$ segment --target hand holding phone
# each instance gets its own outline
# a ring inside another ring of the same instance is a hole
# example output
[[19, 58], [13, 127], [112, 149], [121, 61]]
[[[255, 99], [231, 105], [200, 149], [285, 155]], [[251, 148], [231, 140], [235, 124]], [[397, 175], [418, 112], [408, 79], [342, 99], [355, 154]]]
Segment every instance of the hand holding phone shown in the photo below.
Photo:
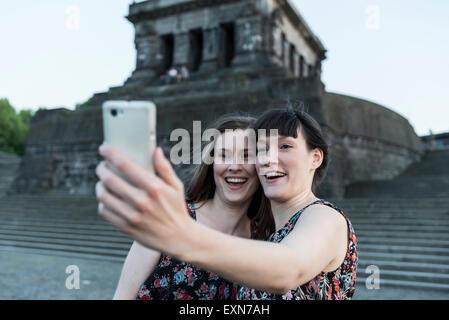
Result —
[[[144, 168], [154, 172], [153, 163], [153, 154], [156, 147], [156, 108], [155, 104], [149, 101], [106, 101], [103, 105], [102, 111], [103, 113], [103, 120], [104, 142], [112, 146]], [[131, 181], [121, 174], [112, 164], [108, 163], [110, 168], [129, 182]]]

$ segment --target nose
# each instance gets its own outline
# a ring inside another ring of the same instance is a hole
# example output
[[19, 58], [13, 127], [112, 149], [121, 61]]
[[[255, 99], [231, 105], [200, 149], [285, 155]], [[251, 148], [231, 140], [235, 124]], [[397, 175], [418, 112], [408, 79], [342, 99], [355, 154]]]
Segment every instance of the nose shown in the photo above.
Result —
[[261, 166], [269, 166], [273, 164], [277, 164], [278, 162], [278, 157], [277, 150], [276, 150], [272, 148], [273, 149], [271, 149], [267, 151], [262, 151], [257, 154], [257, 163]]
[[267, 152], [259, 152], [257, 156], [257, 164], [262, 167], [267, 166], [269, 166], [271, 162], [271, 160]]
[[237, 171], [241, 170], [241, 164], [237, 158], [235, 156], [232, 162], [233, 163], [229, 163], [228, 168], [229, 171]]

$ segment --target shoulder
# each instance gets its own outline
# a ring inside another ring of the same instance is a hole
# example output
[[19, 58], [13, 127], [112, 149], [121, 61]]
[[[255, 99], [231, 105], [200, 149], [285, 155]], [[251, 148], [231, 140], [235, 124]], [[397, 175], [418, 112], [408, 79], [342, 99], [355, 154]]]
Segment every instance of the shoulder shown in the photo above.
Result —
[[320, 227], [320, 229], [327, 229], [336, 231], [340, 230], [342, 231], [346, 231], [347, 223], [345, 218], [342, 213], [335, 208], [328, 205], [321, 203], [319, 203], [306, 208], [299, 218], [298, 221], [299, 224], [306, 224]]

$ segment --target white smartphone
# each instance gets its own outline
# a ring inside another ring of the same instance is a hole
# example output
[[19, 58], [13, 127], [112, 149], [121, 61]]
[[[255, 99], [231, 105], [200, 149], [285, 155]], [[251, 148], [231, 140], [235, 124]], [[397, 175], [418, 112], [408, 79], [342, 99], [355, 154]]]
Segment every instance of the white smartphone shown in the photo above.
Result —
[[[103, 105], [102, 109], [103, 121], [104, 141], [118, 150], [144, 168], [154, 172], [153, 163], [153, 154], [156, 147], [156, 107], [154, 103], [149, 101], [106, 101]], [[129, 182], [130, 181], [108, 162], [110, 168]]]

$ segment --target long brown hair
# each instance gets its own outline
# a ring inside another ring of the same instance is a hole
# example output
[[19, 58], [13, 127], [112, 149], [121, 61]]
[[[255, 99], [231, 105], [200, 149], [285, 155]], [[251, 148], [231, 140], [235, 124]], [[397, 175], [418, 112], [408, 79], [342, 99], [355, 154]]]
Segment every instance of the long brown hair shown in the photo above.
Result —
[[[261, 185], [260, 184], [253, 197], [247, 212], [247, 216], [251, 219], [251, 239], [266, 240], [275, 230], [275, 224], [271, 209], [271, 205], [269, 199], [265, 196]], [[207, 164], [203, 161], [196, 169], [187, 192], [187, 200], [191, 203], [197, 203], [204, 202], [214, 197], [216, 187], [214, 179], [213, 164]], [[216, 129], [222, 134], [225, 130], [248, 129], [256, 119], [251, 117], [236, 115], [226, 115], [217, 120], [210, 128]], [[209, 154], [213, 157], [213, 147]]]

